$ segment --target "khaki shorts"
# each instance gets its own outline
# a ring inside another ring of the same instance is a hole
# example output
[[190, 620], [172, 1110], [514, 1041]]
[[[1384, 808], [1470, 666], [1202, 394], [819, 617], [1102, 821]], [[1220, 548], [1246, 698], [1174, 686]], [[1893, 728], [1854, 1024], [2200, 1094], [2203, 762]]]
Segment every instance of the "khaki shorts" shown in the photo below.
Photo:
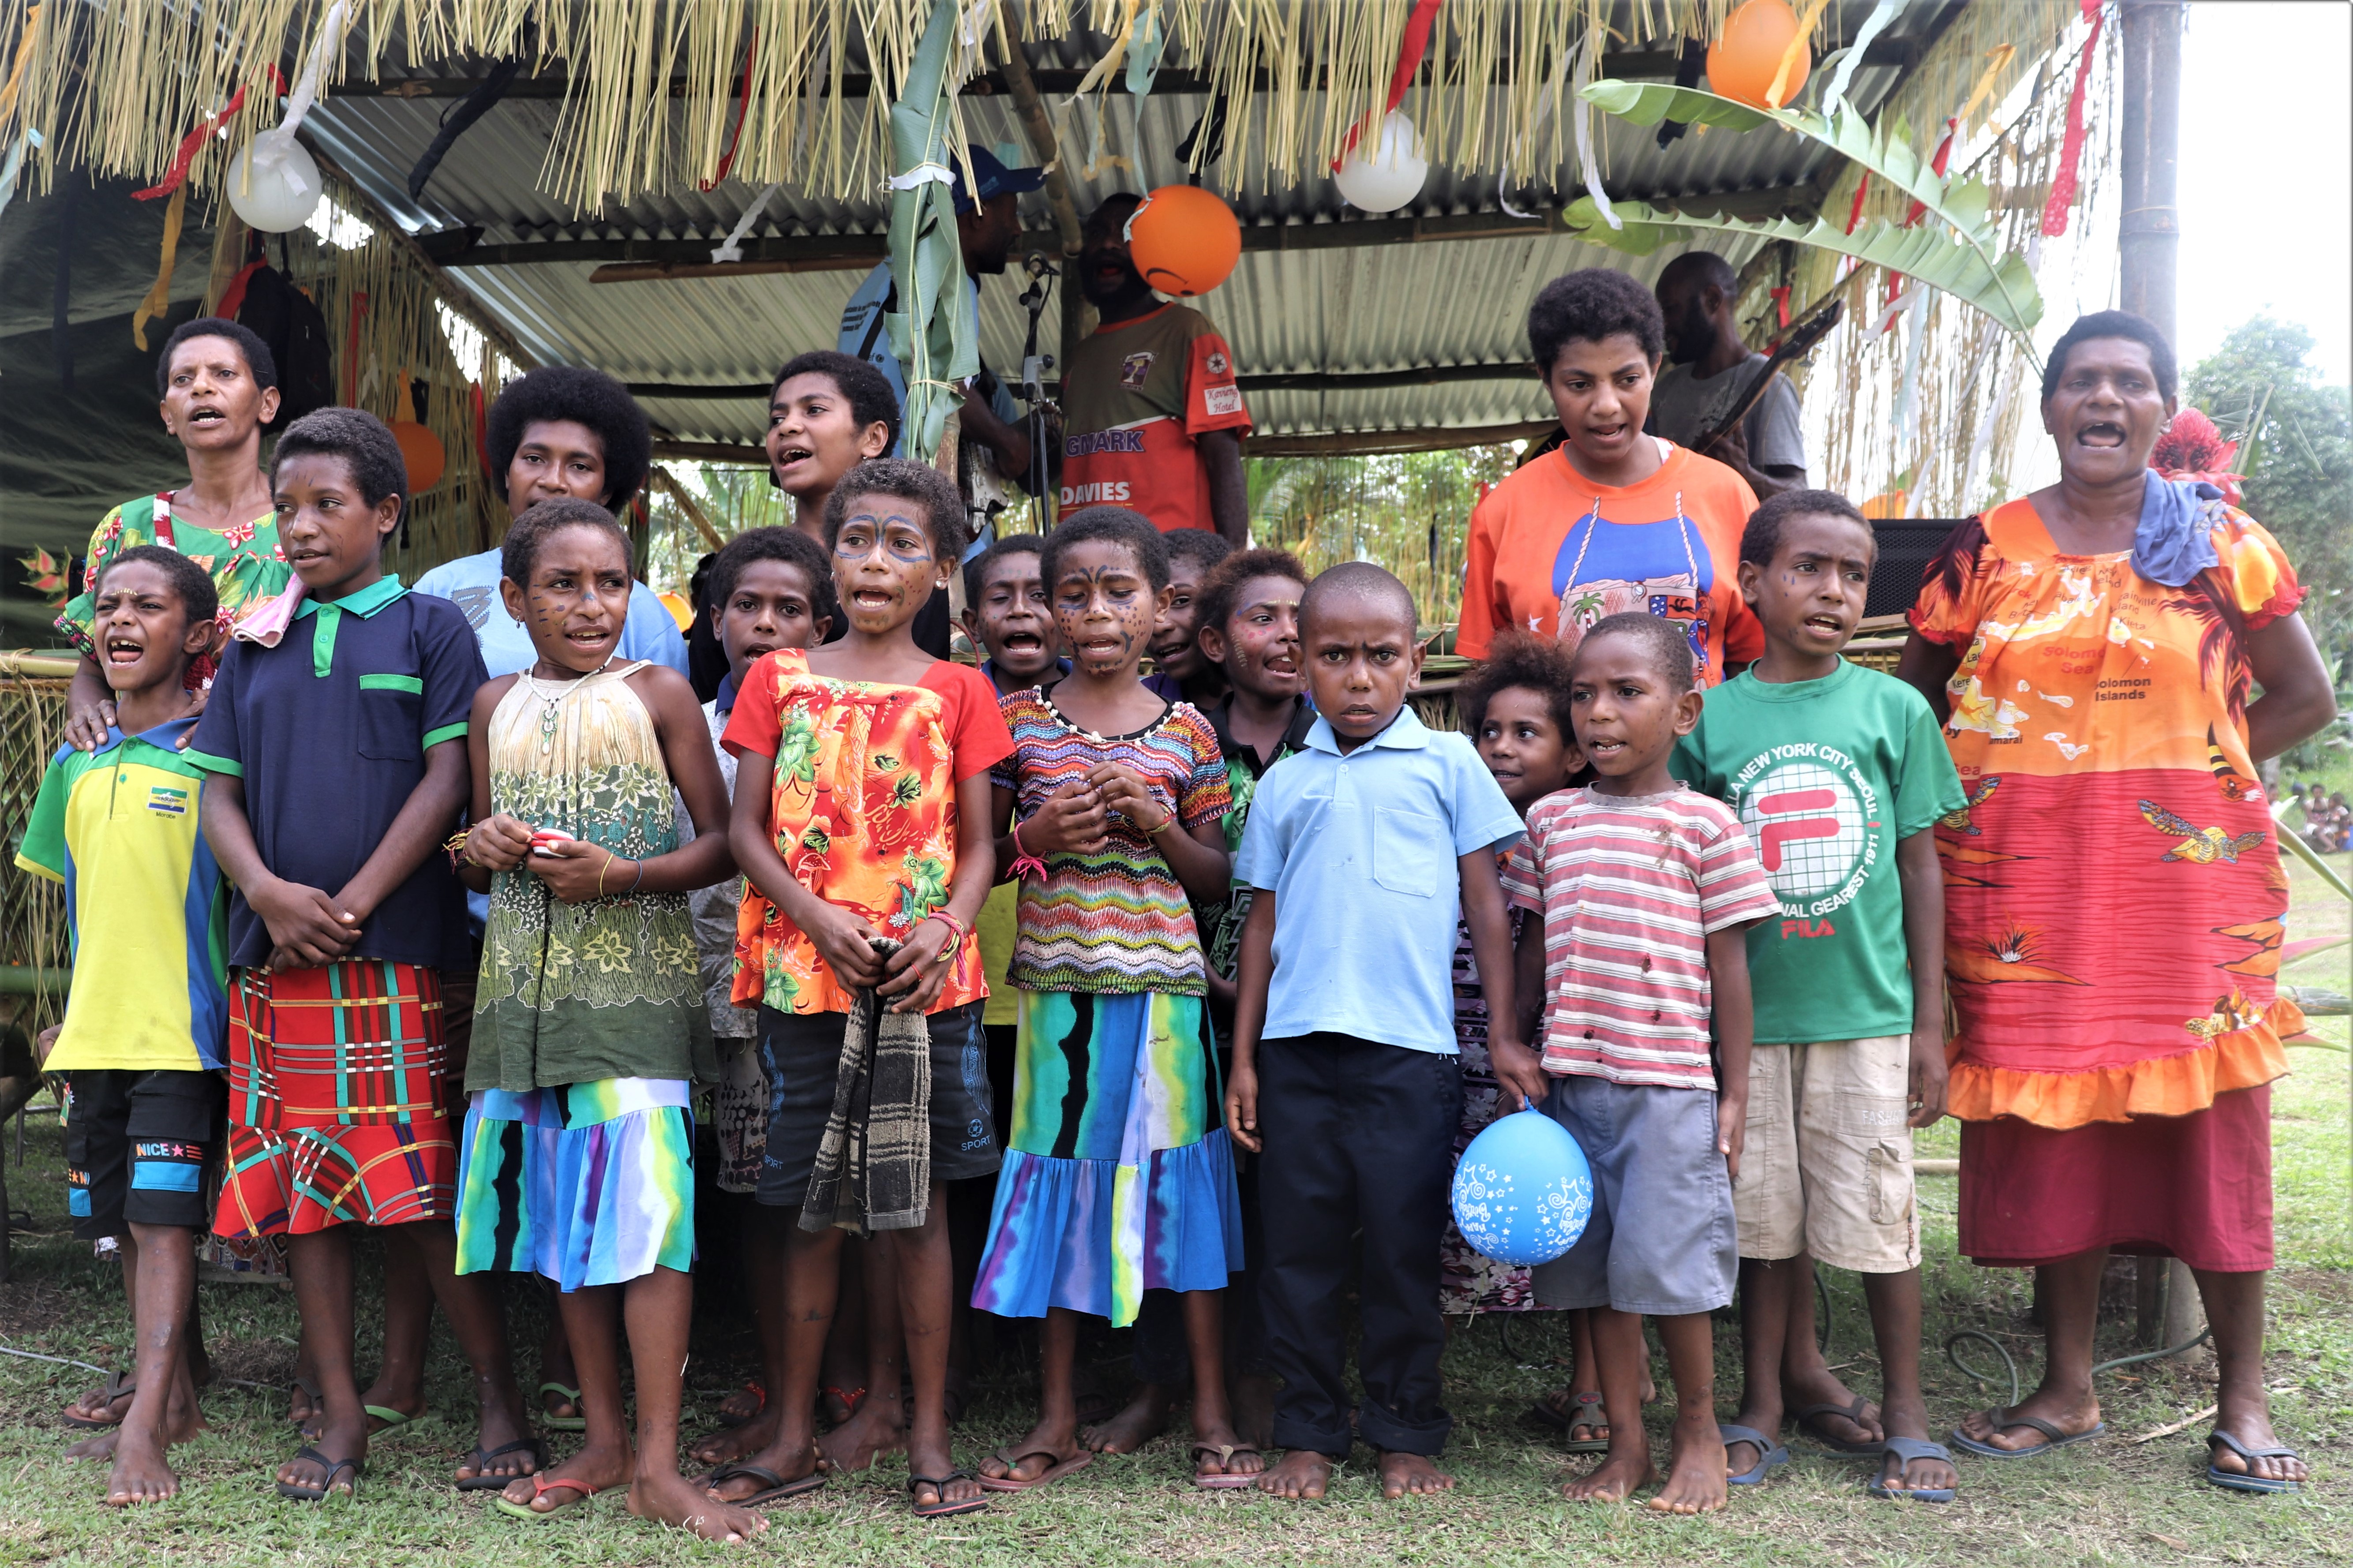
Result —
[[1810, 1251], [1820, 1263], [1864, 1273], [1898, 1273], [1918, 1267], [1920, 1253], [1908, 1101], [1909, 1036], [1824, 1043], [1757, 1046], [1752, 1049], [1744, 1148], [1733, 1194], [1741, 1258], [1775, 1261]]

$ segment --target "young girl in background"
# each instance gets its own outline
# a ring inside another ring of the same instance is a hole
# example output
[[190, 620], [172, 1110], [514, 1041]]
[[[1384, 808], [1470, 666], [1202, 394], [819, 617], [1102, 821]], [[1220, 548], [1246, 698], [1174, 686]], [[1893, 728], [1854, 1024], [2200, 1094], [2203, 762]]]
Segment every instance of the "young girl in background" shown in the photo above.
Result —
[[[691, 1301], [693, 1237], [691, 1009], [699, 1004], [695, 947], [684, 894], [727, 875], [726, 797], [692, 688], [674, 670], [616, 659], [631, 587], [627, 538], [601, 506], [563, 499], [532, 508], [509, 531], [501, 591], [509, 613], [529, 629], [538, 658], [529, 668], [482, 686], [470, 724], [474, 820], [458, 852], [470, 884], [491, 893], [467, 1083], [472, 1095], [460, 1156], [459, 1272], [528, 1268], [554, 1281], [581, 1384], [586, 1446], [554, 1468], [514, 1480], [499, 1500], [503, 1512], [534, 1521], [626, 1483], [630, 1511], [715, 1540], [739, 1541], [765, 1529], [757, 1515], [714, 1501], [679, 1474], [677, 1436]], [[625, 1319], [636, 1370], [637, 1443], [624, 1424], [619, 1335]], [[672, 790], [682, 795], [698, 837], [680, 847]]]
[[1082, 1443], [1072, 1380], [1079, 1313], [1132, 1324], [1145, 1289], [1182, 1291], [1195, 1385], [1193, 1411], [1197, 1485], [1250, 1485], [1261, 1461], [1233, 1432], [1222, 1370], [1221, 1290], [1242, 1261], [1239, 1206], [1206, 1003], [1206, 966], [1188, 900], [1224, 896], [1231, 863], [1219, 824], [1230, 802], [1216, 734], [1195, 708], [1153, 695], [1137, 677], [1170, 577], [1161, 533], [1126, 508], [1092, 507], [1073, 514], [1047, 539], [1040, 571], [1072, 671], [1055, 684], [1001, 700], [1015, 749], [994, 776], [999, 875], [1040, 874], [1021, 883], [1017, 942], [1008, 978], [1020, 991], [1014, 1116], [973, 1305], [1006, 1317], [1043, 1317], [1040, 1421], [982, 1465], [981, 1486], [1008, 1492], [1039, 1486], [1084, 1468], [1094, 1457]]

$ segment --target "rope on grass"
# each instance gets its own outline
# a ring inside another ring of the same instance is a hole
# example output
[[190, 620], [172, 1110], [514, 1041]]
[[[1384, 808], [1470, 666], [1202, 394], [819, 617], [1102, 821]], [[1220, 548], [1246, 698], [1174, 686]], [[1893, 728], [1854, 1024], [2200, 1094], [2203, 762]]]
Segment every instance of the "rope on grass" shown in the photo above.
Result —
[[70, 1358], [45, 1354], [0, 1345], [0, 1354], [76, 1367], [104, 1376], [108, 1375], [107, 1369]]
[[[1983, 1390], [1992, 1387], [1992, 1377], [1968, 1365], [1958, 1353], [1961, 1342], [1974, 1339], [1992, 1347], [2002, 1359], [2011, 1389], [2007, 1407], [2014, 1407], [2022, 1397], [2022, 1383], [2017, 1363], [2006, 1347], [1991, 1334], [1977, 1329], [1963, 1329], [1947, 1337], [1944, 1347], [1950, 1364]], [[2179, 1344], [2131, 1354], [2095, 1363], [2090, 1370], [2089, 1376], [2133, 1364], [2179, 1355], [2211, 1340], [2211, 1323], [2192, 1338]]]

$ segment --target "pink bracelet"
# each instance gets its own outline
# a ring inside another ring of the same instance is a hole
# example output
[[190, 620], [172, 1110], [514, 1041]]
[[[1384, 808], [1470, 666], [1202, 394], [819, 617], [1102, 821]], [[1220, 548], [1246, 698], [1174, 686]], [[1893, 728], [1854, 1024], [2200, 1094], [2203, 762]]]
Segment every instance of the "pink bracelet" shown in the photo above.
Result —
[[1018, 838], [1018, 824], [1012, 828], [1010, 839], [1017, 855], [1011, 866], [1012, 878], [1017, 883], [1033, 871], [1041, 878], [1047, 874], [1048, 868], [1044, 862], [1023, 848]]

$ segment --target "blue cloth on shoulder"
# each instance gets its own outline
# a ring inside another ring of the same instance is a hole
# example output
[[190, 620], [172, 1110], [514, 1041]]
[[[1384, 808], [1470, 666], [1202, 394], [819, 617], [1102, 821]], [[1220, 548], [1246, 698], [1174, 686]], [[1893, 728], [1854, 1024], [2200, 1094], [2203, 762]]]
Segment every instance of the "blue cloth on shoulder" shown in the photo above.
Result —
[[2203, 571], [2215, 567], [2219, 561], [2207, 515], [2209, 503], [2223, 498], [2223, 491], [2208, 482], [2193, 480], [2170, 481], [2152, 469], [2145, 471], [2145, 492], [2131, 559], [2134, 569], [2147, 580], [2169, 588], [2183, 588]]

